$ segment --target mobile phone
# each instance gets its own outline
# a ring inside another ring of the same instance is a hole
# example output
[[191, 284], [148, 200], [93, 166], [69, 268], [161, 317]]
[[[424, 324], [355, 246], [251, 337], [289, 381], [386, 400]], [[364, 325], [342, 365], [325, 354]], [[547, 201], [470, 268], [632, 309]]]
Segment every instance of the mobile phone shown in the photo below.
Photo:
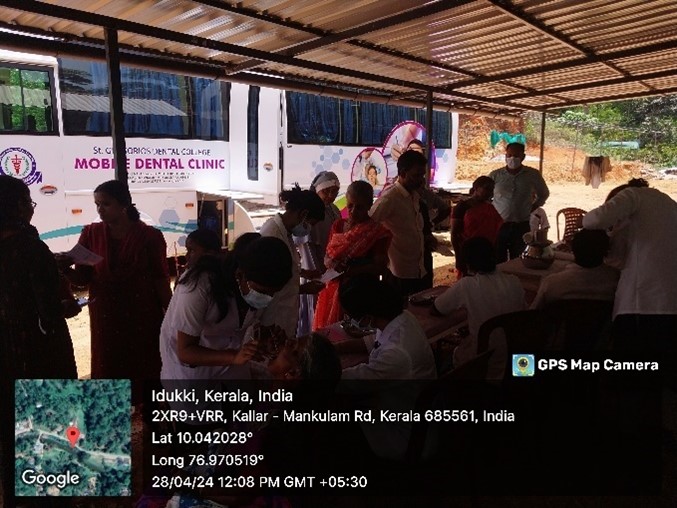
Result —
[[89, 304], [89, 299], [86, 297], [80, 297], [82, 298], [78, 298], [77, 301], [78, 306], [83, 307]]

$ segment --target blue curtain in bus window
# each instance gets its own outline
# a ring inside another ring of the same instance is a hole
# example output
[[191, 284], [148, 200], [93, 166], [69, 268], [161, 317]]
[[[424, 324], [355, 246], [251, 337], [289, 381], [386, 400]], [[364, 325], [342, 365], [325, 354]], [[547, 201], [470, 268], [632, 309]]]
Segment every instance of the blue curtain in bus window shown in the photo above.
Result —
[[[106, 110], [108, 107], [108, 102], [104, 100], [105, 109], [99, 105], [96, 101], [92, 101], [92, 106], [86, 125], [86, 134], [110, 134], [110, 113]], [[90, 95], [108, 97], [108, 74], [106, 65], [102, 63], [90, 63], [90, 72], [91, 80], [90, 87], [86, 90]], [[71, 109], [66, 104], [65, 109]]]
[[[122, 67], [121, 72], [125, 130], [127, 135], [157, 137], [161, 136], [176, 137], [188, 137], [190, 119], [186, 113], [189, 101], [188, 78], [147, 70]], [[108, 93], [108, 74], [106, 64], [66, 59], [60, 59], [60, 70], [65, 133], [71, 135], [85, 135], [110, 134], [110, 127]]]
[[191, 78], [192, 89], [194, 94], [192, 114], [192, 119], [194, 127], [194, 137], [199, 139], [212, 140], [228, 140], [228, 120], [230, 84], [203, 78]]
[[415, 119], [415, 112], [413, 108], [398, 106], [387, 105], [378, 103], [364, 102], [360, 102], [360, 144], [366, 146], [382, 146], [387, 136], [396, 125], [403, 121]]
[[153, 136], [169, 136], [180, 137], [188, 135], [189, 119], [186, 111], [188, 104], [188, 78], [149, 70], [121, 67], [121, 73], [123, 96], [125, 133], [130, 135]]
[[358, 111], [359, 103], [354, 101], [341, 99], [339, 102], [339, 111], [340, 119], [339, 123], [340, 127], [340, 144], [355, 145], [359, 143], [358, 118]]
[[[452, 129], [451, 114], [443, 111], [433, 111], [433, 141], [437, 149], [451, 147], [451, 131]], [[419, 113], [420, 123], [425, 126], [426, 124], [426, 110], [421, 110]]]
[[308, 144], [338, 144], [342, 141], [339, 136], [340, 128], [339, 99], [292, 92], [286, 92], [287, 104], [287, 137], [289, 143]]
[[259, 103], [260, 87], [250, 85], [249, 90], [247, 120], [247, 172], [249, 180], [259, 180], [258, 158], [259, 138]]

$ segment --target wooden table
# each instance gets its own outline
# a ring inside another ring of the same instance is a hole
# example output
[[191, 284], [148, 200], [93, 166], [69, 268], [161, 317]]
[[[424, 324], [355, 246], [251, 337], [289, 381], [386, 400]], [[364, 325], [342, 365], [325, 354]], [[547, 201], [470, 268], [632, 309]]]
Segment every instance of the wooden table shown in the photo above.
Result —
[[573, 260], [560, 258], [557, 254], [552, 265], [546, 269], [534, 269], [526, 268], [519, 257], [497, 265], [497, 268], [504, 273], [516, 275], [519, 278], [527, 294], [527, 300], [533, 299], [539, 288], [541, 281], [545, 276], [562, 271], [569, 265], [573, 263]]
[[[440, 340], [449, 338], [461, 327], [467, 323], [467, 314], [465, 309], [458, 310], [447, 316], [436, 316], [431, 314], [431, 304], [421, 305], [416, 305], [409, 303], [406, 309], [416, 317], [424, 331], [432, 347]], [[343, 329], [340, 323], [335, 323], [317, 331], [328, 337], [331, 342], [338, 343], [348, 340], [354, 340]], [[365, 362], [366, 362], [369, 354], [361, 353], [347, 353], [340, 356], [343, 368]], [[439, 286], [418, 293], [414, 296], [422, 297], [429, 296], [437, 296], [446, 290], [449, 286]]]

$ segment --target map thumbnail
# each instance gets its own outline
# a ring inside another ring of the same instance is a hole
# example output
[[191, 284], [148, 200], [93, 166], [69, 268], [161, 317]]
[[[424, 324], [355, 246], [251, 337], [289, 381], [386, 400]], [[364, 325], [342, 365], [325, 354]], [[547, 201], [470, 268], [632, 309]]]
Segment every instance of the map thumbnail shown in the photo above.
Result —
[[131, 388], [129, 380], [16, 380], [15, 385], [15, 490], [16, 496], [131, 496]]

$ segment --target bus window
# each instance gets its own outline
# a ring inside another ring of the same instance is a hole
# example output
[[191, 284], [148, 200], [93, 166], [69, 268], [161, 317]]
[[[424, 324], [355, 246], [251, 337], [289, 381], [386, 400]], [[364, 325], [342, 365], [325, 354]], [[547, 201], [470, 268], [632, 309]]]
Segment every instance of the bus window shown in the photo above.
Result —
[[383, 145], [388, 135], [395, 126], [402, 122], [410, 120], [416, 120], [416, 112], [415, 108], [399, 106], [387, 105], [379, 103], [360, 102], [360, 145], [365, 146], [379, 146]]
[[[433, 142], [436, 149], [451, 148], [452, 126], [451, 113], [433, 110]], [[426, 111], [421, 109], [418, 113], [418, 122], [425, 126], [426, 124]]]
[[249, 180], [259, 180], [258, 158], [259, 146], [259, 109], [260, 87], [256, 86], [249, 86], [247, 118], [247, 174]]
[[3, 65], [0, 69], [0, 133], [27, 134], [53, 134], [55, 123], [53, 117], [50, 71], [44, 70], [38, 70], [34, 68]]
[[286, 92], [286, 102], [288, 137], [288, 143], [297, 144], [344, 145], [358, 144], [357, 111], [360, 103], [352, 101], [295, 92]]
[[[158, 137], [185, 139], [228, 140], [229, 130], [227, 112], [229, 108], [230, 84], [213, 80], [176, 75], [144, 69], [132, 68], [122, 66], [121, 71], [125, 135], [131, 137]], [[66, 135], [110, 135], [110, 128], [107, 69], [105, 63], [65, 59], [60, 59], [60, 75], [64, 116], [64, 131]]]
[[[287, 143], [294, 144], [381, 146], [394, 126], [405, 121], [416, 121], [425, 125], [426, 110], [409, 107], [333, 98], [295, 92], [286, 92], [287, 127]], [[433, 140], [436, 148], [451, 148], [451, 133], [452, 125], [451, 114], [434, 110], [433, 123]]]

